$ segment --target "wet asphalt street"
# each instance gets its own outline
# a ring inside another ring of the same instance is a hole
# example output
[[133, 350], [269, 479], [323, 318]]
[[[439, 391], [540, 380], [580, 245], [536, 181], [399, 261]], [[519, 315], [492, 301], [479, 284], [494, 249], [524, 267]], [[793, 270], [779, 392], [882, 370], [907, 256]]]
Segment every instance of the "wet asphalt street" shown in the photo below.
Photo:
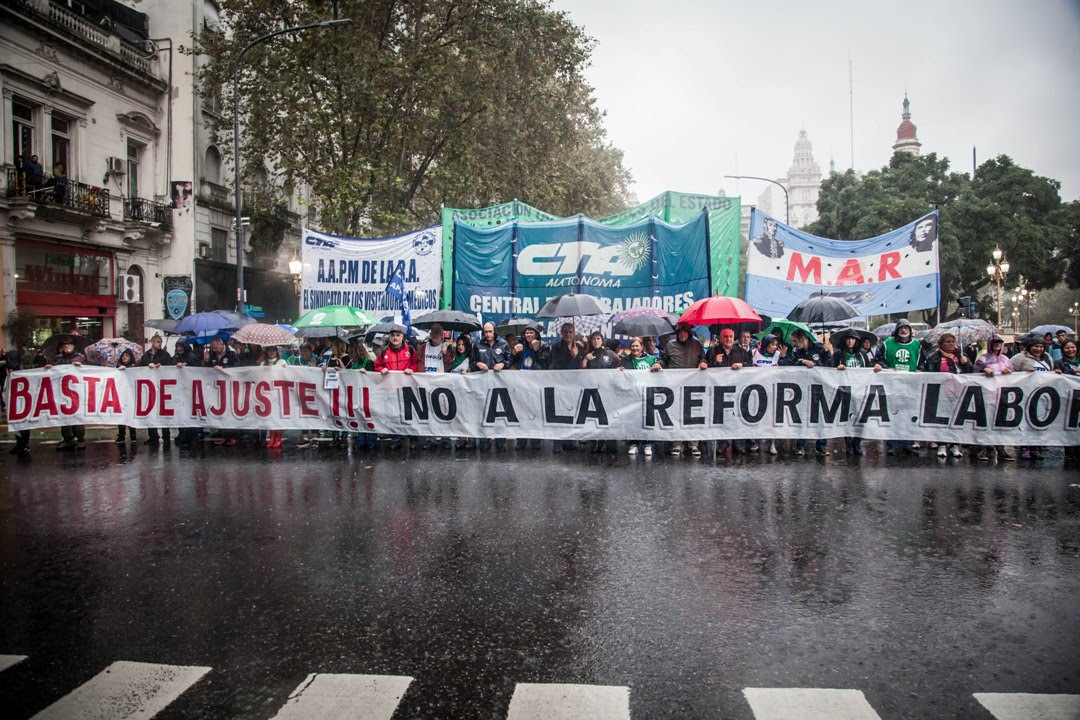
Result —
[[413, 677], [392, 718], [505, 718], [518, 683], [566, 683], [627, 687], [632, 718], [755, 719], [745, 688], [834, 688], [858, 690], [882, 719], [993, 718], [972, 693], [1080, 693], [1080, 473], [1062, 469], [1060, 454], [1040, 467], [883, 457], [873, 444], [868, 458], [632, 459], [623, 454], [527, 452], [272, 450], [215, 447], [120, 450], [108, 435], [81, 452], [60, 454], [36, 441], [31, 462], [0, 455], [0, 653], [28, 657], [0, 673], [0, 702], [5, 718], [29, 718], [119, 660], [206, 667], [212, 669], [163, 709], [158, 718], [271, 718], [309, 673], [351, 673]]

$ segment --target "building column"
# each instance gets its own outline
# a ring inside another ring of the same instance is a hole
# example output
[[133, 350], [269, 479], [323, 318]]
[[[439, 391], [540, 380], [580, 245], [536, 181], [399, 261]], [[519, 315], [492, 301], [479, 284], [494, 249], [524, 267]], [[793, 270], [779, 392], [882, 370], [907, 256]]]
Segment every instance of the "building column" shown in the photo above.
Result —
[[[0, 325], [6, 324], [9, 313], [16, 309], [16, 270], [15, 235], [8, 227], [0, 226]], [[0, 337], [5, 348], [10, 348], [11, 338], [5, 327], [0, 332]]]

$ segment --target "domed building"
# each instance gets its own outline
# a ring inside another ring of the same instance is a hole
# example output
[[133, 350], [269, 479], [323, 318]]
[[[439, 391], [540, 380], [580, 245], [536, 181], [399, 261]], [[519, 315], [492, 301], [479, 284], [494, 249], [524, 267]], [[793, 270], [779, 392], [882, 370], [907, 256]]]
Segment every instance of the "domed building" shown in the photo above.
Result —
[[902, 121], [897, 129], [896, 136], [896, 142], [892, 147], [895, 152], [906, 152], [915, 155], [920, 155], [921, 142], [917, 139], [917, 129], [915, 124], [911, 120], [910, 105], [908, 97], [905, 95], [903, 106]]
[[[818, 218], [817, 204], [822, 180], [821, 170], [813, 155], [812, 144], [805, 129], [799, 131], [794, 150], [793, 160], [786, 177], [776, 179], [787, 191], [787, 209], [790, 215], [790, 225], [794, 227], [803, 227], [813, 222]], [[759, 195], [757, 207], [765, 213], [782, 220], [785, 216], [785, 198], [782, 191], [774, 185], [770, 185]]]

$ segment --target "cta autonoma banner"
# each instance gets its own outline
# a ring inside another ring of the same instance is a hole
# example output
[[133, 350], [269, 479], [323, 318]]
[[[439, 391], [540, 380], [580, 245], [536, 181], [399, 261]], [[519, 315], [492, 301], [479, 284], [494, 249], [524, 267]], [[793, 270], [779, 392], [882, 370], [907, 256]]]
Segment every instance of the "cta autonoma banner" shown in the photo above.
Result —
[[679, 440], [856, 437], [992, 445], [1080, 445], [1080, 379], [1049, 373], [1016, 373], [999, 377], [882, 371], [791, 368], [639, 371], [513, 371], [455, 374], [341, 372], [339, 386], [327, 390], [322, 369], [294, 367], [215, 369], [189, 368], [127, 369], [66, 366], [13, 373], [9, 382], [8, 423], [15, 430], [84, 423], [122, 424], [137, 427], [182, 427], [344, 430], [411, 435], [502, 438]]
[[456, 221], [455, 228], [453, 309], [480, 314], [496, 323], [509, 317], [533, 317], [549, 298], [571, 292], [596, 296], [609, 313], [641, 306], [656, 307], [677, 315], [695, 300], [709, 295], [708, 215], [701, 210], [694, 221], [674, 226], [653, 217], [617, 228], [583, 217], [536, 223], [511, 222], [494, 228], [477, 228]]
[[843, 241], [817, 237], [792, 228], [755, 209], [751, 214], [745, 298], [755, 309], [775, 317], [785, 317], [800, 302], [819, 293], [839, 297], [853, 304], [862, 316], [890, 314], [935, 307], [939, 304], [939, 253], [938, 212], [934, 211], [903, 227], [874, 238], [858, 241]]
[[401, 313], [401, 301], [386, 292], [388, 282], [398, 270], [402, 271], [412, 314], [438, 309], [441, 285], [441, 226], [433, 226], [407, 234], [393, 237], [366, 239], [336, 237], [305, 228], [303, 232], [301, 313], [329, 305], [346, 305], [359, 308], [376, 317]]

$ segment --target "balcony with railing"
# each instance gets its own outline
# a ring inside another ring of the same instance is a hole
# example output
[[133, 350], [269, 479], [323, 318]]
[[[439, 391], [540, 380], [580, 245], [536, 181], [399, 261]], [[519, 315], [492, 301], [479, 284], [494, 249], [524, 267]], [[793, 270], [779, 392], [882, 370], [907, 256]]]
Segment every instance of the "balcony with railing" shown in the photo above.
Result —
[[172, 230], [172, 206], [165, 204], [141, 198], [125, 198], [123, 202], [123, 209], [124, 219], [144, 223], [156, 225], [163, 230]]
[[47, 180], [30, 178], [25, 171], [8, 167], [7, 174], [6, 197], [11, 198], [24, 198], [43, 207], [55, 207], [104, 218], [110, 218], [110, 194], [108, 189], [73, 181], [65, 178], [59, 179], [51, 178]]

